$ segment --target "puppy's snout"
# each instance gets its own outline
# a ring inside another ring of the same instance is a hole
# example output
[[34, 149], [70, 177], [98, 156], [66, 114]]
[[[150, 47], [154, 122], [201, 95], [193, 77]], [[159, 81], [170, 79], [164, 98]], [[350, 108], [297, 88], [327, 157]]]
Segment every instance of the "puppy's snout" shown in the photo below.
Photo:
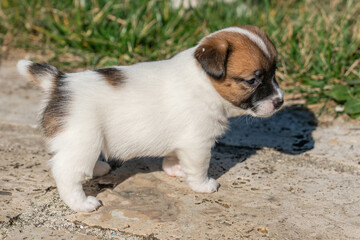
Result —
[[278, 97], [273, 100], [273, 104], [275, 109], [279, 109], [283, 104], [284, 102], [283, 98], [280, 98]]

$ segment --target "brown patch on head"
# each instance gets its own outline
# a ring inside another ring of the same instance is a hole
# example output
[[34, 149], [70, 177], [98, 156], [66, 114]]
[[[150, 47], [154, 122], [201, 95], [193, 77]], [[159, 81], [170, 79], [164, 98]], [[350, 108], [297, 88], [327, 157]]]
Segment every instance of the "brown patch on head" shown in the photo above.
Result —
[[43, 112], [41, 123], [45, 136], [49, 138], [52, 137], [60, 131], [64, 123], [64, 119], [67, 114], [67, 106], [70, 100], [69, 92], [65, 89], [66, 85], [66, 82], [64, 82], [65, 74], [59, 71], [54, 77], [52, 90], [50, 98]]
[[122, 84], [126, 79], [124, 75], [121, 70], [113, 67], [109, 67], [111, 68], [106, 68], [94, 70], [95, 71], [102, 75], [111, 86], [116, 87]]
[[[246, 26], [245, 29], [252, 32], [264, 40], [264, 42], [268, 49], [270, 56], [269, 58], [258, 45], [245, 35], [238, 32], [230, 31], [221, 31], [211, 35], [203, 39], [195, 51], [195, 57], [204, 70], [209, 76], [212, 83], [221, 96], [236, 106], [246, 108], [245, 104], [246, 100], [250, 97], [265, 78], [274, 73], [276, 65], [277, 54], [274, 46], [267, 37], [266, 34], [256, 27]], [[256, 81], [254, 84], [249, 84], [254, 77]]]
[[242, 26], [239, 28], [245, 29], [253, 33], [261, 38], [264, 42], [269, 52], [271, 61], [277, 61], [277, 53], [276, 49], [274, 45], [269, 38], [266, 33], [257, 27], [249, 25], [244, 25], [246, 26]]

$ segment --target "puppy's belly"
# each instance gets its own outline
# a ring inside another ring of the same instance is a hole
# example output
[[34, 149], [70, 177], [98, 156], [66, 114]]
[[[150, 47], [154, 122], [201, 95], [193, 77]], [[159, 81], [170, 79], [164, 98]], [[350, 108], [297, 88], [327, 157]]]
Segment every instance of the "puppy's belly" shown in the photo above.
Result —
[[174, 150], [171, 137], [166, 132], [161, 129], [157, 129], [158, 131], [153, 130], [155, 129], [139, 130], [128, 128], [119, 129], [119, 128], [112, 131], [104, 136], [104, 151], [109, 157], [116, 158], [122, 160], [128, 160], [137, 157], [159, 157], [164, 156], [168, 154]]
[[142, 157], [147, 156], [151, 157], [164, 156], [174, 150], [176, 143], [187, 130], [187, 126], [182, 119], [182, 115], [177, 113], [178, 109], [174, 109], [163, 102], [161, 97], [148, 96], [144, 93], [142, 96], [138, 94], [134, 95], [133, 91], [123, 92], [120, 96], [113, 97], [112, 102], [119, 103], [114, 105], [107, 105], [103, 104], [101, 109], [103, 109], [100, 129], [102, 129], [104, 140], [104, 148], [108, 156], [123, 160], [127, 160], [136, 157]]

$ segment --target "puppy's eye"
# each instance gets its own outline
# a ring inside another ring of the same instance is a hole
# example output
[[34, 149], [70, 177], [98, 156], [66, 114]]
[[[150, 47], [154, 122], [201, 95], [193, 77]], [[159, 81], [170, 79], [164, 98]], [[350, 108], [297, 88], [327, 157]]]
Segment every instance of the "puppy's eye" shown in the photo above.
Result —
[[257, 82], [255, 78], [251, 78], [253, 79], [247, 80], [246, 81], [249, 85], [253, 85]]
[[244, 79], [242, 78], [233, 77], [234, 80], [240, 82], [244, 81]]
[[241, 78], [234, 78], [234, 80], [240, 82], [244, 82], [249, 85], [252, 86], [257, 84], [259, 82], [255, 79], [257, 78], [253, 78], [248, 80]]

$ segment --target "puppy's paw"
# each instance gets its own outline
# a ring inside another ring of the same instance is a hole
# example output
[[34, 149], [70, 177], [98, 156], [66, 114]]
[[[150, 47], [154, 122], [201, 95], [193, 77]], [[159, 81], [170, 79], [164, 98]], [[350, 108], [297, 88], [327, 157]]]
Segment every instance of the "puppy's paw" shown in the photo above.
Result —
[[77, 212], [90, 212], [94, 211], [101, 206], [101, 204], [97, 199], [97, 198], [92, 196], [88, 196], [83, 202], [75, 204], [77, 205], [75, 206], [70, 206], [70, 208]]
[[101, 161], [97, 161], [94, 168], [93, 173], [93, 177], [99, 177], [104, 175], [108, 173], [111, 169], [110, 165], [108, 163]]
[[203, 193], [212, 193], [218, 190], [218, 189], [220, 185], [215, 179], [211, 178], [207, 178], [205, 181], [201, 182], [189, 182], [189, 185], [192, 190], [196, 192]]
[[182, 177], [182, 178], [186, 177], [186, 175], [182, 170], [181, 166], [178, 164], [171, 165], [169, 164], [164, 163], [163, 165], [163, 169], [165, 173], [166, 173], [170, 176], [175, 177]]

